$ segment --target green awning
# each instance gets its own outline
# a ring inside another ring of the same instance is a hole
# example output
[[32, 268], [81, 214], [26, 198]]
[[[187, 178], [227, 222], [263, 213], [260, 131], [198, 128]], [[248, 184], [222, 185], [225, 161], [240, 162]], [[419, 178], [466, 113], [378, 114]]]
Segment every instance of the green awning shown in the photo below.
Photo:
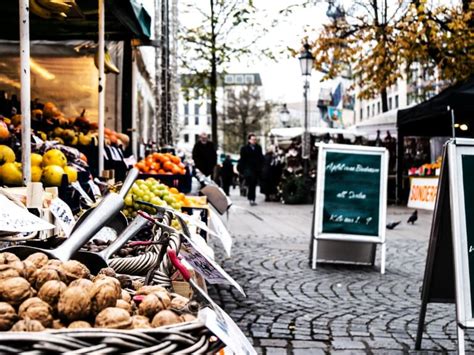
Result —
[[[32, 13], [30, 15], [30, 40], [52, 40], [97, 39], [98, 33], [98, 0], [76, 0], [77, 6], [66, 20], [44, 19]], [[134, 0], [105, 0], [105, 32], [106, 40], [147, 39], [151, 36], [151, 17], [141, 4]], [[18, 0], [2, 0], [0, 4], [0, 22], [2, 26], [0, 33], [0, 39], [13, 40], [19, 40], [19, 7]]]

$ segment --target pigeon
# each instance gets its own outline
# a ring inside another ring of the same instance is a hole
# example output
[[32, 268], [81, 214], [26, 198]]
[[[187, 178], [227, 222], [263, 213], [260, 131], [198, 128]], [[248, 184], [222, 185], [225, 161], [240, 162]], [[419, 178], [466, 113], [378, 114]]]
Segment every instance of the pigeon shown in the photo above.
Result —
[[396, 221], [398, 222], [392, 222], [387, 224], [386, 227], [387, 229], [391, 230], [395, 228], [395, 227], [401, 223], [401, 221]]
[[416, 209], [409, 218], [408, 217], [407, 223], [412, 223], [412, 226], [418, 218], [418, 213]]

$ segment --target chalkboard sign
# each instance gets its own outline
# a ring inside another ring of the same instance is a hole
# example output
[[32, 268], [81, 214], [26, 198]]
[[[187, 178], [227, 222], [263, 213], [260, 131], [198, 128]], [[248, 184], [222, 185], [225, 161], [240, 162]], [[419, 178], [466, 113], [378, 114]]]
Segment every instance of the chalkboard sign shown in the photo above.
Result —
[[350, 235], [358, 235], [379, 236], [379, 221], [380, 199], [381, 155], [357, 154], [346, 152], [326, 152], [325, 170], [322, 233], [336, 233]]
[[[345, 241], [350, 242], [362, 242], [382, 244], [382, 274], [384, 271], [385, 243], [386, 201], [388, 154], [386, 148], [331, 144], [320, 144], [319, 149], [315, 205], [313, 221], [312, 258], [313, 268], [315, 268], [317, 255], [316, 251], [318, 239], [337, 242]], [[339, 244], [346, 248], [348, 244]]]

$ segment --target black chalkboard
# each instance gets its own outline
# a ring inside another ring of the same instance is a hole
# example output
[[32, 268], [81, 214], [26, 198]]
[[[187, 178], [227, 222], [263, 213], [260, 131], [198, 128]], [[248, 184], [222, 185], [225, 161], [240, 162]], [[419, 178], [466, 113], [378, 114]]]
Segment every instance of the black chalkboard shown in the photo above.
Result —
[[379, 222], [382, 156], [378, 154], [363, 154], [352, 152], [328, 152], [326, 154], [325, 169], [322, 232], [326, 234], [341, 234], [350, 235], [379, 236]]
[[466, 227], [468, 251], [469, 279], [471, 287], [471, 294], [470, 292], [472, 313], [474, 316], [474, 294], [473, 290], [474, 282], [474, 185], [473, 181], [474, 173], [474, 155], [462, 155], [463, 189], [464, 187], [464, 201], [465, 213]]

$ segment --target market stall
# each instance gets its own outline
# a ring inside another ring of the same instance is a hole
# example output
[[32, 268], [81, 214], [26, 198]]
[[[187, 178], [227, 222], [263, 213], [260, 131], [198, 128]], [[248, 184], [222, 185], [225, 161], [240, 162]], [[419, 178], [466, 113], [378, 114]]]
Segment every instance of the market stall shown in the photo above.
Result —
[[[399, 110], [397, 116], [397, 127], [398, 131], [397, 150], [397, 192], [397, 201], [406, 200], [408, 196], [409, 182], [407, 173], [410, 167], [419, 167], [424, 163], [436, 162], [437, 154], [430, 154], [430, 145], [439, 146], [439, 140], [445, 141], [451, 137], [472, 137], [474, 125], [474, 77], [470, 79], [448, 88], [430, 99], [413, 107], [403, 110]], [[418, 160], [415, 162], [405, 159], [407, 144], [413, 146], [411, 156]], [[429, 148], [425, 149], [416, 148], [423, 145]]]

